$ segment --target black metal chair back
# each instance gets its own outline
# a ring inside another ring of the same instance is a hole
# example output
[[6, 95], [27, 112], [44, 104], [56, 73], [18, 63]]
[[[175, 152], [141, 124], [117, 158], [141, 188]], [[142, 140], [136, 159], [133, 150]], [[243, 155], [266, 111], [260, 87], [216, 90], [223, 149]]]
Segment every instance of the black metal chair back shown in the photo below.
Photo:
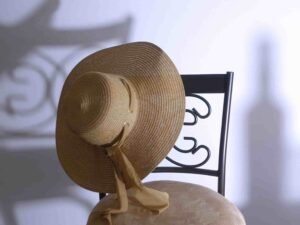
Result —
[[217, 170], [199, 168], [202, 166], [210, 159], [211, 153], [209, 148], [205, 145], [198, 145], [197, 140], [192, 137], [186, 137], [183, 139], [193, 141], [194, 143], [193, 147], [188, 150], [183, 150], [174, 145], [174, 149], [182, 153], [194, 153], [203, 148], [207, 153], [207, 157], [199, 163], [194, 165], [185, 165], [166, 156], [167, 160], [177, 167], [157, 167], [153, 172], [182, 173], [189, 173], [213, 176], [218, 178], [218, 192], [223, 195], [225, 195], [225, 181], [226, 159], [227, 142], [229, 122], [231, 98], [232, 91], [233, 75], [232, 71], [225, 74], [211, 74], [189, 75], [182, 75], [183, 82], [185, 87], [186, 96], [190, 96], [198, 98], [204, 102], [208, 109], [207, 114], [201, 116], [195, 108], [190, 109], [186, 109], [186, 113], [190, 113], [194, 117], [194, 122], [185, 122], [183, 126], [192, 126], [196, 124], [199, 118], [204, 119], [210, 116], [211, 111], [211, 107], [209, 102], [199, 94], [218, 93], [224, 94], [222, 113], [222, 119], [220, 139], [219, 147], [218, 168]]
[[[184, 122], [184, 126], [193, 126], [197, 124], [198, 118], [203, 119], [209, 117], [211, 112], [211, 104], [200, 94], [224, 94], [222, 113], [222, 119], [220, 139], [219, 147], [218, 166], [217, 170], [199, 168], [202, 166], [210, 159], [211, 153], [209, 148], [205, 145], [198, 145], [197, 140], [192, 137], [184, 137], [185, 140], [189, 140], [195, 142], [192, 148], [184, 151], [175, 145], [174, 149], [182, 153], [191, 153], [193, 154], [200, 149], [204, 149], [207, 153], [207, 157], [198, 164], [190, 165], [185, 165], [167, 156], [166, 159], [176, 166], [159, 166], [152, 172], [157, 173], [188, 173], [205, 175], [217, 177], [218, 179], [218, 192], [223, 195], [225, 195], [225, 180], [226, 158], [227, 141], [228, 133], [231, 100], [233, 77], [233, 72], [228, 72], [225, 74], [210, 74], [188, 75], [182, 75], [183, 82], [185, 87], [186, 96], [195, 97], [203, 101], [206, 105], [208, 110], [206, 114], [202, 115], [194, 108], [190, 109], [186, 109], [186, 113], [190, 113], [195, 120], [191, 122]], [[99, 193], [100, 199], [104, 197], [106, 193]]]

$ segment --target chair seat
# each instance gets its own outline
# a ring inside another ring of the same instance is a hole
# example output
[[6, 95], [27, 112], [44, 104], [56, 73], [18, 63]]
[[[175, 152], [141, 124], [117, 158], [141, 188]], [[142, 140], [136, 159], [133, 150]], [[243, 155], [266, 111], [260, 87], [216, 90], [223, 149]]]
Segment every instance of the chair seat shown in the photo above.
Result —
[[[152, 215], [147, 211], [135, 206], [129, 206], [128, 212], [113, 216], [113, 224], [116, 225], [246, 225], [243, 217], [239, 210], [231, 203], [221, 195], [214, 191], [205, 187], [198, 185], [187, 183], [172, 181], [156, 181], [144, 184], [147, 186], [161, 191], [168, 192], [170, 197], [170, 205], [168, 209], [159, 215]], [[107, 207], [107, 200], [112, 196], [108, 195], [96, 206], [94, 210], [104, 207]], [[91, 224], [100, 225], [105, 223], [101, 223], [100, 218], [94, 218], [95, 223]]]

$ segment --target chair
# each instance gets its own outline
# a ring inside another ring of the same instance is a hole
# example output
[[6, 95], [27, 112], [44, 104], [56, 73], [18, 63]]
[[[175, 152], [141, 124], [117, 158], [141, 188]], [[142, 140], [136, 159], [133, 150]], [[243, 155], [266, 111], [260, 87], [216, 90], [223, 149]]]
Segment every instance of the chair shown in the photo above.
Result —
[[[183, 126], [193, 126], [197, 124], [198, 118], [203, 119], [209, 117], [212, 110], [210, 104], [205, 98], [197, 94], [224, 94], [222, 111], [221, 116], [222, 117], [218, 158], [218, 166], [217, 170], [200, 168], [207, 163], [212, 154], [210, 148], [202, 144], [198, 145], [196, 137], [184, 137], [184, 140], [193, 142], [193, 147], [189, 149], [181, 149], [175, 145], [173, 148], [183, 154], [193, 154], [199, 150], [204, 150], [207, 156], [199, 163], [191, 165], [186, 165], [167, 156], [165, 159], [176, 166], [159, 166], [152, 172], [157, 173], [188, 173], [205, 175], [217, 177], [218, 181], [218, 185], [217, 189], [218, 193], [201, 185], [175, 181], [155, 181], [144, 184], [155, 189], [168, 192], [170, 196], [170, 206], [166, 211], [159, 215], [154, 216], [146, 213], [143, 215], [134, 213], [135, 209], [131, 209], [127, 212], [116, 216], [113, 221], [115, 225], [155, 225], [184, 225], [245, 225], [244, 219], [241, 213], [234, 205], [224, 198], [225, 192], [225, 180], [226, 152], [231, 98], [233, 77], [232, 71], [225, 74], [189, 75], [182, 75], [183, 82], [185, 87], [186, 96], [196, 98], [202, 101], [207, 107], [207, 113], [202, 115], [194, 108], [190, 109], [186, 109], [186, 113], [190, 114], [194, 121], [185, 122]], [[100, 192], [100, 198], [104, 203], [109, 196], [104, 198], [105, 194]]]

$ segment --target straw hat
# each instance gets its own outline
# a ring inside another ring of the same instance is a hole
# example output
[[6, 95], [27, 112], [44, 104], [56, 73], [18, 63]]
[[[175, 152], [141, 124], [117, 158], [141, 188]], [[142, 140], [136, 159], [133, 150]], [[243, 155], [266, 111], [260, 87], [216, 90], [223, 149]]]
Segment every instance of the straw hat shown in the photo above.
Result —
[[83, 187], [93, 191], [111, 193], [116, 192], [113, 164], [106, 152], [104, 147], [112, 144], [121, 138], [123, 139], [122, 150], [135, 169], [140, 179], [148, 175], [166, 156], [173, 146], [182, 127], [185, 109], [185, 95], [182, 80], [176, 68], [168, 56], [158, 47], [153, 44], [144, 42], [136, 42], [105, 49], [88, 56], [76, 65], [64, 83], [58, 107], [56, 130], [56, 141], [58, 157], [65, 171], [71, 178], [75, 182]]

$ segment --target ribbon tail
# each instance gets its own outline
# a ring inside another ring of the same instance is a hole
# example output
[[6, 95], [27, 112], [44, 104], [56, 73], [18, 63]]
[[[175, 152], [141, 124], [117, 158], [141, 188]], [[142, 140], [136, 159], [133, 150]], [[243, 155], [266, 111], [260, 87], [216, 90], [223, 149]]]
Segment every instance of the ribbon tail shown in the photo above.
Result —
[[115, 170], [114, 172], [117, 192], [116, 191], [119, 208], [110, 208], [104, 211], [103, 215], [105, 215], [105, 219], [106, 217], [110, 225], [112, 225], [111, 220], [111, 215], [113, 214], [117, 214], [125, 212], [128, 210], [128, 199], [127, 194], [126, 187], [123, 181], [119, 178], [119, 177]]
[[[105, 209], [101, 209], [95, 210], [101, 217], [108, 225], [112, 225], [112, 214], [119, 214], [128, 211], [128, 204], [133, 204], [139, 207], [144, 208], [148, 210], [153, 214], [158, 214], [166, 210], [169, 206], [169, 196], [167, 193], [152, 189], [147, 187], [143, 185], [140, 179], [133, 166], [124, 153], [120, 150], [118, 146], [115, 146], [108, 149], [107, 151], [114, 165], [114, 173], [116, 184], [116, 199], [112, 199], [111, 206]], [[115, 205], [119, 205], [115, 207]]]
[[169, 207], [169, 197], [168, 193], [159, 191], [146, 187], [144, 185], [140, 188], [138, 188], [134, 187], [127, 190], [128, 192], [128, 197], [135, 203], [137, 203], [143, 207], [148, 209], [149, 210], [154, 214], [159, 214], [164, 211]]
[[119, 177], [115, 170], [114, 173], [116, 184], [116, 196], [117, 204], [112, 204], [117, 206], [112, 208], [100, 209], [94, 209], [94, 210], [90, 216], [89, 221], [88, 219], [88, 224], [95, 224], [91, 221], [97, 220], [98, 215], [99, 216], [105, 221], [105, 224], [109, 225], [113, 225], [112, 222], [112, 216], [113, 214], [117, 214], [125, 212], [128, 210], [128, 198], [125, 184], [124, 183]]
[[137, 203], [141, 206], [149, 210], [154, 214], [158, 214], [162, 212], [169, 207], [169, 197], [168, 193], [152, 189], [147, 187], [143, 185], [140, 179], [131, 163], [128, 159], [125, 154], [120, 151], [114, 156], [118, 158], [118, 168], [122, 168], [123, 174], [129, 175], [127, 177], [123, 175], [123, 179], [125, 180], [127, 184], [130, 184], [130, 188], [127, 190], [128, 198], [133, 202]]

